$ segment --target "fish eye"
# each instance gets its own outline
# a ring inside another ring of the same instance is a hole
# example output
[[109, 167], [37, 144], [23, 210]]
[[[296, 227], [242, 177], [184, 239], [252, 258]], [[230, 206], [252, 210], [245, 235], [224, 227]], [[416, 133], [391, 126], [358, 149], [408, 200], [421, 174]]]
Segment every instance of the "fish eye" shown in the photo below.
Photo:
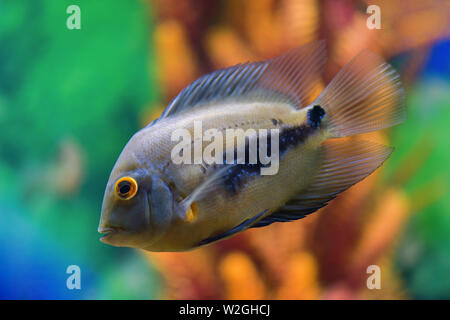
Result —
[[138, 186], [136, 180], [130, 177], [122, 177], [116, 182], [115, 187], [115, 194], [122, 200], [128, 200], [134, 197], [136, 194], [138, 190]]

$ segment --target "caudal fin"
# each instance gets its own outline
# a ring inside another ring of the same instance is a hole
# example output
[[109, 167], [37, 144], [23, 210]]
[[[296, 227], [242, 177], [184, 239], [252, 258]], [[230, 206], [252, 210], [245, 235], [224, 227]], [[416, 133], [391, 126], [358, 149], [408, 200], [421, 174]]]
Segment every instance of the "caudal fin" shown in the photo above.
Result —
[[383, 61], [379, 56], [367, 50], [364, 50], [343, 67], [315, 101], [313, 105], [319, 105], [326, 110], [330, 131], [333, 137], [343, 137], [387, 128], [403, 122], [406, 118], [405, 96], [398, 73], [388, 64]]

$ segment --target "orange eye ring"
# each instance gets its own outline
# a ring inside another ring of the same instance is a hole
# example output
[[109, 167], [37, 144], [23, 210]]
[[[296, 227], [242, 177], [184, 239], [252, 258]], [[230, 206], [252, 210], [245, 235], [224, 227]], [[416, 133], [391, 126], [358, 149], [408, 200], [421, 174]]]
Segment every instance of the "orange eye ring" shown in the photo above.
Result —
[[124, 200], [129, 200], [135, 196], [138, 190], [138, 185], [136, 181], [136, 180], [131, 177], [122, 177], [116, 182], [115, 187], [115, 193], [119, 199]]

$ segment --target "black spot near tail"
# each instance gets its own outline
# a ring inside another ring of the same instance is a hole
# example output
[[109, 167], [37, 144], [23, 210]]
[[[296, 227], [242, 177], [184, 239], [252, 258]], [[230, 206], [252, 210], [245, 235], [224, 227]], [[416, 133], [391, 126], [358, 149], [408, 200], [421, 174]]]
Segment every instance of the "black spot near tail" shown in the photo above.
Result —
[[325, 115], [325, 111], [321, 106], [317, 105], [316, 104], [313, 108], [308, 111], [308, 119], [309, 123], [312, 128], [316, 128], [320, 127], [321, 121], [324, 115]]

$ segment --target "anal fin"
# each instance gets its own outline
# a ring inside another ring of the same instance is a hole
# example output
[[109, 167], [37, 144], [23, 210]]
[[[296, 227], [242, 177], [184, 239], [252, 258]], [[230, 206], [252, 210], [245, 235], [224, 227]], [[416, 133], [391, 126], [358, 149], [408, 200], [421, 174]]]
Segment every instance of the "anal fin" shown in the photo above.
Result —
[[229, 237], [246, 229], [259, 218], [264, 215], [267, 211], [268, 210], [265, 210], [251, 218], [246, 220], [237, 226], [229, 230], [215, 236], [209, 237], [199, 242], [198, 245], [199, 246], [205, 245], [225, 238]]
[[357, 141], [349, 139], [340, 140], [328, 140], [321, 145], [322, 159], [322, 164], [311, 185], [306, 190], [289, 201], [273, 213], [255, 223], [250, 227], [262, 227], [270, 224], [274, 222], [285, 222], [300, 219], [311, 213], [312, 213], [325, 206], [339, 194], [346, 190], [369, 175], [379, 167], [390, 155], [393, 149], [383, 145], [368, 141]]

